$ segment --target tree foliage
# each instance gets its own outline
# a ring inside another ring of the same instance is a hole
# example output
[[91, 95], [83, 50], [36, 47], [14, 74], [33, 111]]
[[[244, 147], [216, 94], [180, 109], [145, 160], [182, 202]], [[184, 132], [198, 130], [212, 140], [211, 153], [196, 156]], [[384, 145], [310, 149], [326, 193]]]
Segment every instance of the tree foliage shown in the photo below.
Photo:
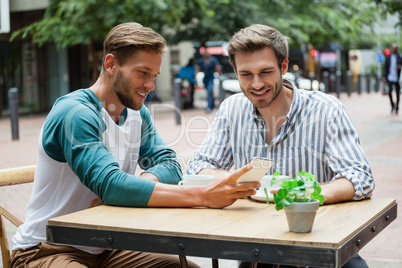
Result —
[[273, 26], [290, 37], [290, 43], [297, 44], [309, 43], [319, 47], [326, 43], [336, 43], [345, 47], [356, 47], [360, 45], [361, 37], [367, 30], [376, 19], [379, 18], [379, 14], [375, 6], [368, 0], [321, 0], [307, 1], [289, 0], [285, 1], [275, 0], [261, 0], [261, 6], [273, 6], [277, 7], [269, 14], [277, 14], [273, 16], [265, 16], [262, 22]]
[[402, 25], [402, 2], [397, 0], [375, 0], [376, 4], [381, 8], [382, 8], [383, 12], [386, 13], [395, 14], [395, 13], [399, 14], [399, 25]]
[[157, 0], [151, 1], [133, 0], [64, 0], [49, 0], [49, 4], [47, 8], [43, 19], [14, 32], [12, 39], [20, 35], [24, 38], [29, 34], [32, 35], [33, 42], [43, 45], [45, 43], [54, 43], [61, 47], [65, 47], [78, 44], [88, 44], [93, 40], [102, 40], [111, 28], [118, 24], [123, 22], [134, 21], [153, 28], [157, 31], [161, 31], [165, 25], [173, 27], [180, 17], [185, 0]]
[[[225, 0], [80, 0], [50, 0], [43, 19], [14, 32], [12, 39], [20, 36], [24, 38], [30, 35], [33, 41], [41, 45], [45, 43], [54, 43], [61, 47], [65, 47], [77, 44], [90, 44], [92, 40], [102, 40], [112, 27], [122, 22], [135, 21], [154, 29], [165, 37], [171, 45], [184, 40], [197, 41], [201, 43], [210, 40], [229, 40], [235, 31], [254, 23], [261, 23], [275, 27], [290, 38], [290, 43], [295, 45], [309, 43], [319, 46], [325, 43], [337, 43], [347, 47], [355, 47], [361, 44], [362, 35], [368, 34], [366, 26], [370, 26], [379, 16], [378, 8], [371, 0], [261, 0], [247, 1]], [[376, 0], [381, 5], [394, 1]]]

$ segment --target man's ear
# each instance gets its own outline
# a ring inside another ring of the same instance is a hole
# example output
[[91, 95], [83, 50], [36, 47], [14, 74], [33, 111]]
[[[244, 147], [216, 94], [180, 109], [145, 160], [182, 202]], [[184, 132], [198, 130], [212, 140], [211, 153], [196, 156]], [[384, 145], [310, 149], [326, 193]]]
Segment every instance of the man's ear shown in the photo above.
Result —
[[288, 69], [288, 62], [289, 64], [288, 58], [287, 58], [283, 60], [282, 65], [282, 71], [281, 69], [282, 75], [283, 75], [287, 73]]
[[107, 54], [105, 57], [104, 61], [103, 63], [105, 68], [105, 72], [109, 74], [109, 75], [113, 75], [116, 63], [116, 60], [114, 55], [112, 54]]

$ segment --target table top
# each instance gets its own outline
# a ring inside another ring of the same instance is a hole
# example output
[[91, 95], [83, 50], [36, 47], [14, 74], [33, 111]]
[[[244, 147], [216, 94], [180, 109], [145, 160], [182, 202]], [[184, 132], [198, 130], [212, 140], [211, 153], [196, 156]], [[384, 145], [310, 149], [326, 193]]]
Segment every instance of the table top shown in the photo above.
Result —
[[[59, 243], [77, 243], [65, 241], [66, 237], [58, 238], [61, 233], [56, 231], [57, 227], [62, 227], [71, 231], [75, 228], [83, 230], [93, 230], [102, 231], [110, 235], [114, 232], [122, 232], [126, 234], [135, 234], [170, 237], [187, 238], [198, 240], [238, 242], [252, 246], [259, 245], [269, 245], [305, 248], [322, 248], [329, 249], [330, 255], [340, 259], [338, 250], [343, 249], [356, 252], [396, 218], [396, 199], [374, 198], [367, 200], [320, 206], [316, 216], [312, 232], [308, 233], [293, 233], [289, 231], [284, 211], [276, 211], [274, 204], [259, 203], [246, 199], [239, 200], [229, 207], [221, 209], [197, 208], [129, 208], [108, 206], [104, 205], [55, 218], [48, 220], [48, 241]], [[86, 241], [81, 241], [80, 245], [86, 245]], [[339, 265], [338, 259], [335, 263], [335, 267]], [[98, 245], [95, 243], [88, 246]], [[91, 234], [95, 236], [99, 234]]]

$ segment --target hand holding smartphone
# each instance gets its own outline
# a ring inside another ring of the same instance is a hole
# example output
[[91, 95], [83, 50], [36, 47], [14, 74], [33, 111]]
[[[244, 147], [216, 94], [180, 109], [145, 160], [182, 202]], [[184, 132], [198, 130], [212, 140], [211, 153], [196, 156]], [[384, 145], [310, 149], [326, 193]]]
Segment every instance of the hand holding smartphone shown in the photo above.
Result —
[[263, 177], [266, 174], [273, 164], [273, 162], [271, 159], [259, 157], [255, 157], [250, 161], [250, 165], [252, 166], [252, 169], [241, 176], [241, 177], [236, 181], [240, 183], [245, 182], [253, 182], [260, 181]]

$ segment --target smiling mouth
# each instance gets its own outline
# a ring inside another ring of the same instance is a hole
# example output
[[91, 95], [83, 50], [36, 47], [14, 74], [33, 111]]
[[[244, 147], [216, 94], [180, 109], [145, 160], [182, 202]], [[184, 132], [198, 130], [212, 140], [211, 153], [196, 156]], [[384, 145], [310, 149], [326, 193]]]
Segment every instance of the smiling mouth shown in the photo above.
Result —
[[252, 91], [251, 94], [255, 97], [264, 97], [270, 92], [269, 88], [268, 90]]
[[145, 93], [137, 92], [137, 94], [145, 98], [147, 95], [147, 93]]

